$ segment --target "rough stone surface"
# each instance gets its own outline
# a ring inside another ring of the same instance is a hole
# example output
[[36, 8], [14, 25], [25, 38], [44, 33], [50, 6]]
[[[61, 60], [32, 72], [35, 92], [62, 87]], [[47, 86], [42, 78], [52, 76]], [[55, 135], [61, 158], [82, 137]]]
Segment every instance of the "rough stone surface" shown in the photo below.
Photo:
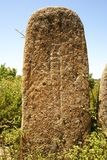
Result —
[[65, 8], [50, 8], [43, 9], [33, 14], [30, 19], [27, 27], [24, 54], [23, 79], [23, 98], [22, 129], [23, 133], [22, 142], [22, 152], [24, 153], [31, 152], [35, 149], [40, 150], [47, 153], [60, 151], [67, 150], [74, 144], [82, 142], [86, 136], [90, 128], [89, 101], [89, 93], [88, 70], [88, 64], [86, 44], [85, 39], [83, 26], [79, 17], [72, 11]]
[[99, 122], [102, 128], [104, 133], [107, 135], [107, 65], [106, 65], [101, 78], [100, 83], [99, 99], [99, 107], [98, 116]]

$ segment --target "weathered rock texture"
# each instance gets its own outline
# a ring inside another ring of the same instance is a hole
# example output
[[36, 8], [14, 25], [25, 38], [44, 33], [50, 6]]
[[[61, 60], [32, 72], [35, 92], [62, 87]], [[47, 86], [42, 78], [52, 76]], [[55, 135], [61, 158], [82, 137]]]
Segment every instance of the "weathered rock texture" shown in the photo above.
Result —
[[100, 125], [102, 128], [102, 129], [107, 136], [107, 65], [106, 65], [101, 78], [100, 83], [99, 99], [99, 106], [98, 117]]
[[26, 33], [26, 38], [24, 54], [23, 79], [23, 113], [22, 124], [23, 136], [22, 140], [23, 152], [32, 152], [36, 148], [37, 150], [41, 150], [45, 152], [53, 152], [65, 150], [69, 149], [73, 144], [82, 142], [90, 128], [89, 103], [89, 93], [88, 70], [88, 65], [87, 52], [83, 26], [79, 17], [75, 13], [70, 10], [63, 8], [53, 8], [49, 8], [40, 10], [32, 15], [29, 21]]

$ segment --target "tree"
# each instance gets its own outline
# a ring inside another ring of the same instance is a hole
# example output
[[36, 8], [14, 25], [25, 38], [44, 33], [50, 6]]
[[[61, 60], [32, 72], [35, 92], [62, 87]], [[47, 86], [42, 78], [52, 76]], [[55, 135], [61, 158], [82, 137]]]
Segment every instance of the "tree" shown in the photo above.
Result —
[[10, 67], [6, 67], [5, 64], [1, 64], [0, 67], [0, 80], [2, 80], [4, 78], [10, 78], [14, 77], [12, 78], [16, 77], [16, 73], [17, 73], [16, 69], [14, 68], [11, 69]]

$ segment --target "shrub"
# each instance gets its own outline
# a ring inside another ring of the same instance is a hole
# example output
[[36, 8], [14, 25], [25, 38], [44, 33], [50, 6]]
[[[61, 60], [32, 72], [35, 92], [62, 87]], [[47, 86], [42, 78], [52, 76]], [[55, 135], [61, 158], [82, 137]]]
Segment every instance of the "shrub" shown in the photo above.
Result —
[[21, 79], [18, 79], [17, 77], [11, 80], [9, 79], [5, 79], [3, 78], [0, 82], [0, 132], [1, 134], [3, 130], [15, 128], [19, 128], [21, 123]]

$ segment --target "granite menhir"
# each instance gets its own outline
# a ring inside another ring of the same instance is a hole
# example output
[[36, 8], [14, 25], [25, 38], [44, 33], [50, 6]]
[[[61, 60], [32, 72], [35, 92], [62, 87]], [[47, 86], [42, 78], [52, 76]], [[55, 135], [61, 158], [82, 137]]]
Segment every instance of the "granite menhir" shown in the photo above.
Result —
[[101, 81], [100, 79], [100, 84], [99, 99], [99, 105], [98, 114], [98, 118], [99, 124], [102, 129], [102, 130], [105, 134], [107, 137], [107, 63], [102, 74]]
[[76, 13], [68, 9], [61, 7], [50, 7], [38, 11], [32, 15], [28, 23], [25, 39], [24, 57], [23, 74], [23, 97], [22, 120], [22, 156], [26, 154], [31, 153], [35, 150], [45, 153], [61, 151], [70, 149], [73, 144], [81, 144], [84, 140], [86, 136], [90, 129], [89, 101], [89, 84], [88, 77], [89, 73], [87, 53], [86, 43], [84, 33], [83, 25], [80, 19]]

